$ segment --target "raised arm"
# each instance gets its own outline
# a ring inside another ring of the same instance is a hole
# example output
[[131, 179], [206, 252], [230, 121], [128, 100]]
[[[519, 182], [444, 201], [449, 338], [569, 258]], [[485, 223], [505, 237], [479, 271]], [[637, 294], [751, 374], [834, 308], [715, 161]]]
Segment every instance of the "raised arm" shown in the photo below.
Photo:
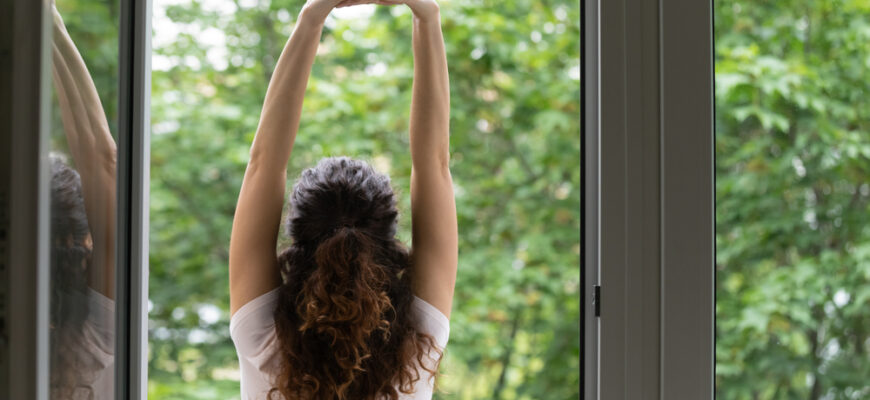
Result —
[[456, 210], [452, 179], [449, 167], [449, 112], [450, 102], [448, 70], [443, 35], [441, 29], [439, 8], [435, 0], [403, 0], [413, 11], [413, 32], [414, 76], [410, 117], [410, 142], [412, 161], [411, 185], [412, 229], [412, 245], [411, 256], [414, 267], [414, 293], [433, 305], [449, 317], [451, 309], [458, 263], [458, 234]]
[[109, 298], [114, 299], [116, 179], [116, 145], [109, 129], [108, 122], [94, 83], [81, 56], [71, 38], [56, 7], [52, 6], [53, 17], [52, 66], [52, 76], [59, 103], [62, 123], [71, 155], [81, 178], [85, 208], [93, 243], [93, 261], [88, 278], [89, 286]]
[[276, 246], [284, 197], [287, 166], [299, 125], [305, 91], [321, 36], [324, 22], [330, 12], [341, 0], [310, 0], [303, 8], [292, 33], [279, 58], [268, 86], [259, 123], [250, 152], [250, 160], [246, 169], [234, 217], [231, 235], [229, 256], [230, 298], [231, 315], [247, 302], [280, 285], [281, 279], [277, 263]]

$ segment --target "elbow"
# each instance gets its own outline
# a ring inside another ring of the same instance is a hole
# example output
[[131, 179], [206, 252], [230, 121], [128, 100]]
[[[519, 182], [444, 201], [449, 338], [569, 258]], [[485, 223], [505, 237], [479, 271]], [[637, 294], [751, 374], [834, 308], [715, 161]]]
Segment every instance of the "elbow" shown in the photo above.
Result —
[[275, 157], [273, 153], [267, 149], [263, 149], [262, 147], [254, 144], [249, 151], [249, 155], [248, 168], [259, 168], [271, 166], [274, 162]]
[[440, 171], [449, 175], [450, 173], [450, 161], [449, 157], [445, 157], [445, 158], [439, 161], [439, 167]]
[[441, 169], [445, 171], [449, 172], [451, 159], [450, 157], [450, 153], [449, 149], [445, 149], [442, 155], [438, 159], [438, 164]]
[[443, 178], [448, 179], [452, 179], [450, 168], [450, 162], [449, 157], [445, 157], [437, 162], [436, 170]]
[[250, 157], [246, 169], [246, 175], [261, 175], [265, 174], [271, 176], [282, 177], [286, 176], [286, 168], [287, 160], [280, 161], [272, 154], [268, 152], [258, 151], [251, 150]]
[[414, 170], [427, 173], [438, 172], [444, 175], [450, 176], [450, 161], [449, 156], [440, 156], [436, 157], [428, 157], [424, 159], [412, 159], [412, 166]]

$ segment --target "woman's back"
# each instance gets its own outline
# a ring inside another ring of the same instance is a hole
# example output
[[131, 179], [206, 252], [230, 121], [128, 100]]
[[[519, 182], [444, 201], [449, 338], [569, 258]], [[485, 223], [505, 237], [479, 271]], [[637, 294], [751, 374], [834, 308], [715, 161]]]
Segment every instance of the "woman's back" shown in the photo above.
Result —
[[[438, 5], [434, 0], [307, 0], [271, 76], [233, 219], [229, 253], [231, 332], [241, 363], [243, 397], [266, 399], [270, 388], [290, 400], [409, 398], [401, 392], [417, 393], [410, 398], [431, 398], [431, 378], [447, 340], [458, 261], [458, 230], [449, 155], [449, 79]], [[276, 257], [276, 246], [287, 181], [287, 165], [299, 127], [305, 90], [327, 16], [333, 8], [363, 4], [407, 5], [413, 13], [414, 80], [410, 114], [409, 136], [412, 164], [410, 180], [412, 251], [397, 239], [398, 201], [389, 178], [367, 163], [344, 156], [323, 158], [316, 167], [303, 170], [290, 195], [290, 208], [285, 225], [293, 244]], [[426, 365], [427, 353], [433, 364]]]
[[[273, 314], [278, 298], [280, 286], [248, 302], [233, 315], [230, 322], [230, 334], [236, 348], [240, 364], [242, 400], [255, 400], [268, 399], [269, 389], [273, 387], [272, 380], [280, 364], [279, 349]], [[432, 335], [439, 350], [443, 351], [447, 343], [449, 334], [449, 322], [446, 316], [436, 308], [418, 297], [414, 296], [411, 309], [414, 314], [407, 317], [413, 318], [419, 332]], [[400, 394], [400, 399], [413, 400], [427, 400], [432, 398], [434, 380], [429, 373], [418, 365], [417, 370], [420, 374], [420, 379], [415, 384], [415, 393], [410, 395]], [[439, 352], [431, 351], [429, 357], [424, 357], [429, 369], [435, 369]]]

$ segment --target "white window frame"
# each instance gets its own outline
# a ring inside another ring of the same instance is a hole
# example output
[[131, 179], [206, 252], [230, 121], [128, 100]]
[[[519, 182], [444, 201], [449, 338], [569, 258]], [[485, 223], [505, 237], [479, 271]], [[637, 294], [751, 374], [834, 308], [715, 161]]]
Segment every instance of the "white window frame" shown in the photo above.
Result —
[[[712, 399], [714, 395], [714, 223], [712, 1], [670, 0], [585, 0], [585, 94], [586, 194], [584, 294], [585, 326], [584, 394], [586, 399]], [[591, 313], [595, 285], [600, 285], [600, 318]]]

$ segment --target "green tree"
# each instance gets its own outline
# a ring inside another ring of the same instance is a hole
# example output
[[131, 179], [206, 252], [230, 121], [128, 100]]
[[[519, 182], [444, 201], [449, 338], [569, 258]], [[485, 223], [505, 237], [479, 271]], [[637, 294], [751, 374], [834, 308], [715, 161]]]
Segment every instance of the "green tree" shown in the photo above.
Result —
[[868, 1], [829, 0], [825, 1], [793, 0], [759, 2], [741, 1], [715, 1], [716, 112], [717, 278], [716, 378], [718, 399], [854, 399], [870, 397], [870, 312], [870, 231], [866, 222], [870, 208], [870, 112], [866, 94], [870, 88], [870, 26]]

